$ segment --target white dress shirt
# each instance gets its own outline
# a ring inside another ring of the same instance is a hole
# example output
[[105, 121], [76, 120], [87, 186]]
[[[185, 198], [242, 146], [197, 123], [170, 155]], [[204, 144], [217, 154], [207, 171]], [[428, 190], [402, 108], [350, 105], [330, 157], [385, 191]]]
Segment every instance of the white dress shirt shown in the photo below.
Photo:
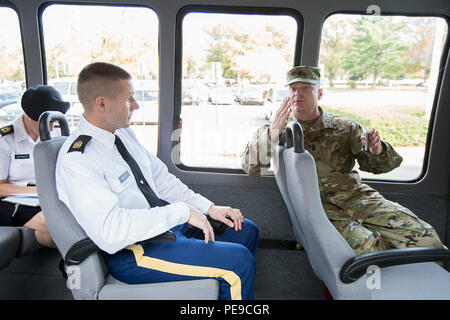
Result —
[[[82, 116], [78, 127], [70, 136], [61, 148], [58, 157], [56, 171], [56, 180], [58, 195], [71, 211], [77, 221], [91, 239], [103, 250], [109, 253], [114, 253], [129, 245], [158, 235], [173, 227], [186, 222], [189, 218], [189, 205], [205, 214], [213, 203], [202, 196], [193, 192], [177, 178], [168, 172], [166, 165], [156, 157], [148, 152], [138, 141], [133, 131], [129, 128], [115, 130], [115, 134], [119, 136], [129, 152], [137, 162], [151, 188], [158, 197], [171, 203], [167, 206], [150, 208], [149, 204], [137, 186], [133, 173], [127, 163], [123, 160], [114, 143], [115, 135], [93, 125]], [[77, 151], [68, 152], [71, 145], [81, 134], [93, 137], [86, 145], [83, 152]]]
[[11, 123], [1, 127], [4, 128], [12, 124], [14, 132], [6, 134], [0, 138], [0, 180], [5, 180], [11, 184], [25, 186], [29, 183], [35, 184], [35, 175], [33, 157], [33, 149], [37, 142], [39, 142], [39, 137], [36, 142], [31, 139], [26, 130], [23, 121], [23, 114], [19, 116]]

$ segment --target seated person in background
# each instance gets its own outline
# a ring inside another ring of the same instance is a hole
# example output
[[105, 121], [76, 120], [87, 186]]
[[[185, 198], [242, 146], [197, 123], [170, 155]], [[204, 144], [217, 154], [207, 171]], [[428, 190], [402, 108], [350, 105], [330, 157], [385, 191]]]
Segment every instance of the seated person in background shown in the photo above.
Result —
[[366, 141], [363, 128], [352, 119], [330, 114], [317, 105], [323, 93], [320, 87], [320, 71], [318, 67], [298, 66], [287, 72], [287, 84], [289, 88], [289, 95], [282, 103], [271, 124], [259, 128], [250, 141], [241, 157], [243, 170], [248, 174], [256, 176], [261, 175], [261, 171], [270, 167], [271, 152], [278, 143], [281, 134], [289, 121], [299, 121], [303, 130], [305, 147], [314, 157], [317, 169], [319, 186], [323, 208], [331, 222], [357, 254], [385, 250], [390, 248], [429, 247], [444, 248], [435, 230], [427, 223], [421, 220], [407, 208], [386, 199], [374, 189], [361, 182], [359, 175], [353, 168], [357, 160], [361, 170], [377, 174], [391, 171], [400, 165], [403, 159], [388, 142], [380, 140], [379, 132], [373, 129], [368, 132], [367, 138], [368, 150], [362, 150]]
[[[36, 193], [34, 164], [33, 159], [33, 148], [39, 140], [38, 120], [40, 115], [46, 111], [57, 111], [66, 113], [70, 106], [69, 102], [65, 102], [57, 90], [50, 86], [41, 85], [31, 87], [25, 91], [22, 97], [21, 104], [24, 113], [17, 117], [12, 123], [1, 128], [0, 147], [0, 196], [5, 197], [15, 193]], [[24, 226], [34, 230], [37, 241], [44, 246], [55, 247], [47, 227], [43, 213], [40, 207], [21, 205], [0, 201], [0, 226]], [[50, 129], [53, 129], [52, 123]]]
[[[130, 127], [132, 113], [139, 108], [134, 96], [134, 90], [131, 75], [121, 68], [111, 64], [98, 62], [88, 65], [80, 72], [77, 85], [78, 97], [84, 108], [84, 113], [77, 128], [66, 141], [59, 152], [56, 169], [56, 177], [58, 196], [67, 206], [86, 233], [103, 251], [107, 267], [115, 278], [126, 283], [151, 283], [210, 278], [218, 279], [220, 288], [219, 299], [252, 299], [255, 273], [254, 255], [258, 244], [258, 227], [252, 222], [244, 218], [240, 210], [216, 205], [204, 197], [195, 193], [169, 172], [165, 164], [146, 150], [139, 142]], [[142, 241], [163, 233], [171, 229], [177, 236], [176, 242], [162, 242], [142, 243]], [[228, 226], [221, 234], [215, 234], [208, 218], [222, 222]]]

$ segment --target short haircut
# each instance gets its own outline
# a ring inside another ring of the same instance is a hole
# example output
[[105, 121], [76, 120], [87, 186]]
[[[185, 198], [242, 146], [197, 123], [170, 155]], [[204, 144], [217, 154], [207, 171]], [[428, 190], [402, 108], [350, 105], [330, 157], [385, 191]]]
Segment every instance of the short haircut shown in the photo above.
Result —
[[89, 108], [98, 96], [106, 96], [109, 98], [114, 98], [119, 93], [117, 89], [117, 83], [121, 80], [129, 81], [132, 77], [127, 71], [113, 64], [102, 62], [96, 62], [88, 65], [83, 68], [78, 77], [77, 86], [77, 92], [79, 100], [85, 108]]

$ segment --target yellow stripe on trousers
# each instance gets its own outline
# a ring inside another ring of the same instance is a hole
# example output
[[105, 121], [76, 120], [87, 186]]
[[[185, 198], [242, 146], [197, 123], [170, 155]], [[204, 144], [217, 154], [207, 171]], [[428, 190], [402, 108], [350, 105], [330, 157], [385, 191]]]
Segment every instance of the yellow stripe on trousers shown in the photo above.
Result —
[[232, 271], [217, 268], [189, 265], [170, 262], [155, 258], [144, 256], [144, 248], [140, 245], [134, 244], [126, 247], [133, 252], [138, 266], [163, 272], [181, 275], [199, 277], [206, 277], [223, 278], [230, 286], [231, 300], [241, 300], [241, 281], [238, 275], [237, 275]]

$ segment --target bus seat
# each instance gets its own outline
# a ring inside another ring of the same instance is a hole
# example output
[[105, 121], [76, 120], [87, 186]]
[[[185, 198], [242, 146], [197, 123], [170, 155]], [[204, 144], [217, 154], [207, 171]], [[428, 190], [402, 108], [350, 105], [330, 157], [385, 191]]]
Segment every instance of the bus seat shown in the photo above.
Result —
[[[450, 299], [450, 273], [432, 261], [450, 260], [450, 251], [445, 249], [427, 248], [397, 249], [356, 256], [354, 252], [345, 240], [329, 221], [322, 206], [314, 157], [304, 148], [302, 128], [298, 122], [293, 121], [288, 124], [286, 130], [286, 148], [283, 152], [283, 157], [286, 175], [286, 182], [287, 196], [292, 206], [303, 232], [304, 239], [301, 243], [306, 243], [305, 250], [314, 272], [326, 285], [334, 299]], [[380, 286], [370, 284], [373, 270], [367, 268], [372, 265], [379, 267], [379, 273], [373, 276], [379, 276]]]
[[0, 270], [7, 267], [18, 253], [20, 250], [21, 239], [20, 232], [17, 227], [1, 226], [0, 229]]
[[291, 222], [293, 234], [298, 244], [306, 248], [307, 244], [306, 239], [303, 234], [301, 227], [288, 196], [287, 189], [287, 184], [283, 153], [286, 148], [285, 137], [284, 131], [280, 136], [280, 140], [278, 145], [277, 145], [272, 153], [271, 161], [276, 181], [281, 194], [286, 206], [287, 207]]
[[17, 227], [19, 231], [21, 238], [20, 247], [19, 251], [17, 255], [19, 257], [21, 257], [42, 248], [42, 246], [37, 240], [35, 234], [35, 230], [25, 227]]
[[[39, 129], [41, 140], [35, 147], [34, 152], [37, 188], [41, 206], [44, 212], [49, 230], [56, 245], [66, 264], [73, 259], [68, 259], [68, 253], [72, 252], [75, 245], [88, 239], [84, 231], [78, 224], [68, 208], [58, 198], [55, 180], [55, 171], [58, 152], [69, 134], [68, 124], [64, 115], [58, 112], [46, 112], [39, 118]], [[210, 279], [183, 281], [176, 284], [170, 283], [163, 283], [132, 285], [123, 283], [115, 279], [108, 273], [101, 254], [97, 251], [86, 256], [82, 261], [69, 263], [77, 266], [70, 265], [67, 269], [69, 286], [75, 299], [206, 299], [217, 299], [219, 290], [218, 281]], [[48, 126], [50, 121], [59, 121], [61, 128], [62, 136], [51, 138]]]
[[0, 226], [0, 269], [6, 268], [11, 262], [15, 257], [21, 257], [37, 250], [42, 247], [37, 241], [35, 235], [35, 231], [26, 227], [4, 226]]

